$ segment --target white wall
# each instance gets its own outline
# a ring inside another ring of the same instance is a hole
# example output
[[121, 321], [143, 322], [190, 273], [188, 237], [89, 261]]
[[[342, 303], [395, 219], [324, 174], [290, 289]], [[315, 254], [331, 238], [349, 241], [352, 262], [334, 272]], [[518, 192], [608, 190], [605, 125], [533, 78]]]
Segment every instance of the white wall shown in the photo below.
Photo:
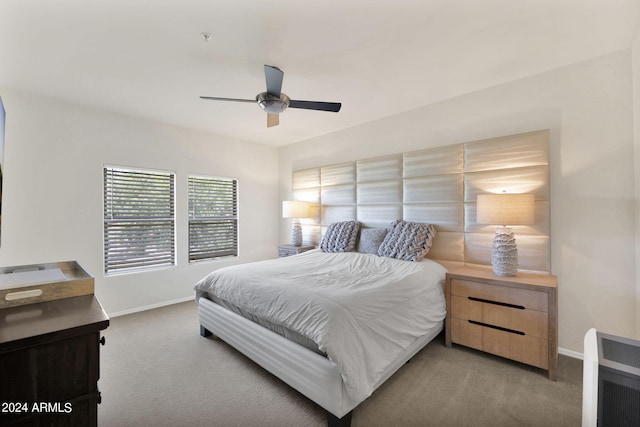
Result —
[[[627, 50], [423, 107], [384, 119], [281, 148], [280, 153], [280, 190], [282, 200], [291, 197], [291, 170], [408, 151], [548, 128], [551, 132], [551, 201], [552, 273], [559, 276], [559, 345], [565, 351], [582, 353], [584, 333], [592, 327], [615, 334], [633, 336], [636, 332], [636, 314], [634, 186], [634, 155], [632, 101], [631, 51]], [[289, 223], [281, 220], [280, 242], [287, 241]]]
[[[212, 270], [223, 266], [273, 257], [277, 254], [279, 210], [278, 177], [278, 156], [275, 148], [160, 124], [2, 89], [1, 94], [6, 110], [5, 160], [0, 265], [7, 266], [70, 260], [77, 260], [95, 277], [96, 294], [108, 313], [120, 313], [191, 297], [195, 282]], [[105, 277], [103, 272], [102, 171], [104, 164], [175, 171], [177, 175], [177, 266], [154, 271]], [[188, 241], [187, 174], [199, 174], [239, 178], [240, 257], [189, 265], [187, 255]]]

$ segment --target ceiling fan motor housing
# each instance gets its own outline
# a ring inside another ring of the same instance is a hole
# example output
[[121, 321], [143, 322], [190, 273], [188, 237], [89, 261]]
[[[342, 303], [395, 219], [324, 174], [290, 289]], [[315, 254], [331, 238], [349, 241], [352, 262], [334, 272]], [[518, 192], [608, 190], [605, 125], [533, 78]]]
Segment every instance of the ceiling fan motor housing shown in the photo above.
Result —
[[257, 95], [256, 100], [261, 108], [268, 113], [276, 114], [280, 114], [289, 107], [290, 98], [282, 92], [280, 97], [275, 96], [270, 94], [266, 92], [264, 92]]

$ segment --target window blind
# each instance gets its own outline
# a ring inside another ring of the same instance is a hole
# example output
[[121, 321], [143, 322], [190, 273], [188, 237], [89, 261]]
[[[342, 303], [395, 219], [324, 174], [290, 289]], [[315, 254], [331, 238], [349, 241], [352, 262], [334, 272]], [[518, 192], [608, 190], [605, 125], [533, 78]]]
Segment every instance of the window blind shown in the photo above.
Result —
[[189, 261], [191, 262], [229, 256], [238, 256], [238, 235], [237, 180], [229, 178], [218, 178], [189, 176]]
[[104, 167], [104, 254], [105, 272], [117, 272], [175, 264], [175, 204], [174, 199], [175, 177], [173, 173], [139, 171], [119, 168]]

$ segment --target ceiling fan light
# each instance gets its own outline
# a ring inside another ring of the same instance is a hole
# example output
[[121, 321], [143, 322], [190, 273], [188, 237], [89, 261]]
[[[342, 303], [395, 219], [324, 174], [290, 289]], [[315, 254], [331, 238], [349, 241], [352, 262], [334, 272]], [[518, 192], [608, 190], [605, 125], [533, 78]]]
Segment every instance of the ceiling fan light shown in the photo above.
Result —
[[268, 94], [267, 92], [263, 92], [258, 95], [256, 99], [261, 109], [269, 113], [275, 114], [279, 114], [286, 110], [289, 105], [289, 97], [283, 93], [281, 93], [281, 97], [279, 98], [273, 95]]

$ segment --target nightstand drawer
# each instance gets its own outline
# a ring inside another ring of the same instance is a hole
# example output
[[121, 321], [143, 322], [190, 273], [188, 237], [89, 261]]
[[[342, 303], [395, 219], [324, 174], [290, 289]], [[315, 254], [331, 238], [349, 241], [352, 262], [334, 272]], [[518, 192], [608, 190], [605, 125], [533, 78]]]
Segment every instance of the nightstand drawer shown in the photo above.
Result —
[[508, 306], [475, 300], [473, 297], [463, 297], [452, 294], [451, 301], [451, 317], [467, 321], [468, 320], [510, 330], [530, 336], [546, 339], [548, 338], [548, 314], [544, 312], [520, 308], [523, 306]]
[[503, 286], [456, 279], [451, 279], [451, 294], [467, 298], [470, 297], [482, 300], [519, 306], [528, 309], [544, 312], [548, 312], [548, 294], [545, 292]]
[[279, 257], [285, 257], [298, 254], [299, 253], [296, 249], [288, 248], [279, 248], [278, 250], [279, 252], [278, 253]]
[[302, 253], [311, 250], [315, 249], [315, 246], [311, 245], [296, 246], [290, 245], [280, 245], [278, 248], [278, 257], [286, 257]]
[[456, 343], [534, 366], [544, 369], [548, 369], [548, 339], [527, 335], [522, 335], [472, 323], [467, 320], [452, 318], [451, 340]]

